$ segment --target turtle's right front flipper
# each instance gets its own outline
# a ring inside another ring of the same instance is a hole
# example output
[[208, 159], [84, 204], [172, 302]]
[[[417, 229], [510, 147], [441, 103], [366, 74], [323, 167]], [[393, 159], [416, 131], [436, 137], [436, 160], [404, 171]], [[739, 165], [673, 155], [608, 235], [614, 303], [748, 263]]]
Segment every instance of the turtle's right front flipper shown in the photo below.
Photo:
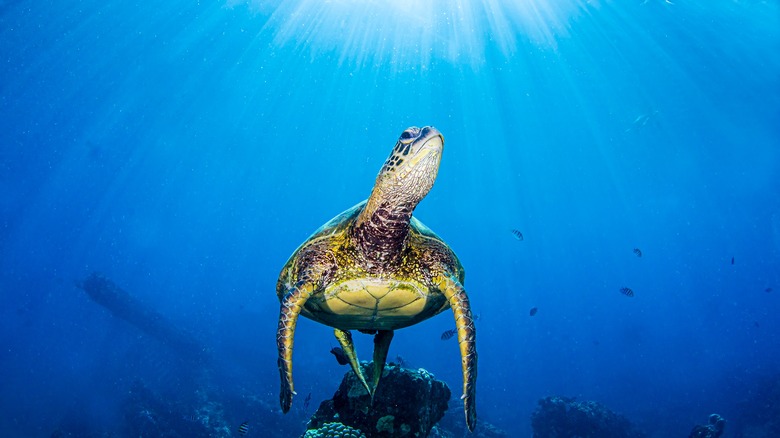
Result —
[[446, 275], [441, 275], [433, 280], [447, 299], [454, 314], [457, 332], [459, 348], [461, 353], [463, 380], [463, 393], [462, 397], [468, 430], [473, 432], [476, 425], [477, 416], [476, 409], [477, 354], [476, 347], [476, 330], [469, 300], [461, 283], [454, 278]]
[[278, 364], [281, 379], [280, 402], [282, 410], [285, 414], [291, 409], [292, 398], [295, 393], [293, 385], [292, 370], [292, 358], [295, 327], [302, 308], [314, 289], [314, 285], [310, 283], [299, 282], [285, 293], [281, 301], [280, 311], [277, 334]]

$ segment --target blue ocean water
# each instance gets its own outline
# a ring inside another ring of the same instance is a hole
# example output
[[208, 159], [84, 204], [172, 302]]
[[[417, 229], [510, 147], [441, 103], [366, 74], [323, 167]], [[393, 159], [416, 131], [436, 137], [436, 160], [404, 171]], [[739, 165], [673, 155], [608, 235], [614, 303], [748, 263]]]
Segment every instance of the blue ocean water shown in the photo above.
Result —
[[[98, 271], [199, 341], [212, 360], [208, 388], [231, 427], [248, 420], [251, 436], [297, 436], [316, 405], [333, 395], [345, 371], [327, 351], [337, 344], [329, 328], [303, 319], [297, 329], [294, 364], [297, 395], [292, 414], [279, 412], [275, 336], [279, 306], [274, 289], [279, 271], [293, 250], [322, 223], [368, 196], [378, 171], [401, 132], [409, 126], [435, 125], [446, 137], [437, 184], [414, 213], [451, 245], [466, 268], [466, 287], [478, 320], [479, 377], [477, 395], [478, 417], [518, 437], [531, 436], [530, 416], [540, 398], [556, 394], [598, 401], [631, 419], [654, 437], [685, 436], [714, 411], [728, 419], [727, 436], [738, 436], [746, 402], [780, 370], [780, 16], [778, 1], [607, 0], [431, 2], [385, 1], [242, 0], [149, 2], [0, 0], [0, 389], [0, 436], [124, 436], [133, 420], [152, 413], [134, 411], [127, 397], [138, 382], [169, 400], [197, 400], [202, 378], [184, 378], [194, 367], [157, 340], [93, 302], [76, 284]], [[459, 353], [454, 341], [441, 341], [440, 334], [454, 325], [450, 311], [396, 334], [389, 355], [428, 370], [454, 388], [449, 409], [461, 415]], [[369, 360], [372, 338], [356, 334], [358, 354]], [[182, 404], [183, 425], [198, 415]], [[312, 407], [302, 411], [303, 397], [312, 393]], [[619, 293], [630, 286], [634, 298]]]

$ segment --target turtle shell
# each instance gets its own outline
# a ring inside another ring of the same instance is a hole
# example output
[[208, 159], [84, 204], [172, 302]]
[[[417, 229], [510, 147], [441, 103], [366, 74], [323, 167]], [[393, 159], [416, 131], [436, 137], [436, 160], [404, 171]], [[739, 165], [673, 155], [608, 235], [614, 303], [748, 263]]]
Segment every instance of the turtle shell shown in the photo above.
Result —
[[323, 273], [321, 282], [306, 302], [301, 312], [306, 317], [329, 326], [343, 330], [394, 330], [412, 325], [431, 317], [449, 308], [446, 298], [432, 283], [432, 276], [443, 272], [456, 278], [463, 284], [464, 271], [454, 252], [430, 229], [413, 217], [410, 222], [410, 230], [404, 247], [391, 268], [367, 266], [349, 232], [365, 204], [365, 201], [340, 214], [321, 227], [294, 252], [283, 268], [277, 284], [277, 295], [281, 298], [286, 291], [308, 272]]

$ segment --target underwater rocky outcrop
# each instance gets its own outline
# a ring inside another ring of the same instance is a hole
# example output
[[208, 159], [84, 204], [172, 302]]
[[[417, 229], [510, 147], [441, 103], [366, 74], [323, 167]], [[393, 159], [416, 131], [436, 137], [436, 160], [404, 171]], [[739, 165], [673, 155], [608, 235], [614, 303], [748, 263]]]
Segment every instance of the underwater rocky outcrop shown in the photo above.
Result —
[[[338, 423], [358, 430], [364, 434], [366, 438], [419, 438], [428, 437], [432, 428], [443, 416], [447, 408], [451, 393], [448, 386], [423, 369], [410, 370], [391, 363], [386, 366], [380, 380], [372, 402], [371, 397], [352, 371], [347, 372], [333, 398], [322, 402], [308, 423], [307, 429], [321, 429], [328, 423]], [[370, 363], [361, 363], [365, 373], [370, 373]]]
[[726, 420], [717, 414], [711, 414], [708, 418], [708, 425], [699, 425], [695, 426], [689, 435], [689, 438], [717, 438], [721, 437], [725, 429]]
[[577, 401], [573, 398], [554, 396], [550, 396], [538, 401], [538, 407], [531, 416], [531, 420], [534, 438], [640, 438], [646, 435], [637, 429], [626, 417], [615, 413], [599, 403], [592, 401]]

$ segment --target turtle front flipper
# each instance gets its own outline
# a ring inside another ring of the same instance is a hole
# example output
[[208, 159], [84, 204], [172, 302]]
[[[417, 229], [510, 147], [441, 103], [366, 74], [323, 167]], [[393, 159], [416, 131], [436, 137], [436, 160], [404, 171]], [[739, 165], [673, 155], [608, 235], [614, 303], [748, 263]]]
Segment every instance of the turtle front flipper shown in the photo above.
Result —
[[338, 329], [334, 329], [334, 333], [341, 347], [348, 359], [351, 367], [361, 383], [369, 394], [372, 395], [372, 392], [363, 374], [355, 352], [354, 346], [351, 334], [351, 332]]
[[282, 410], [285, 414], [291, 409], [292, 398], [295, 393], [293, 385], [292, 370], [292, 359], [295, 327], [302, 308], [314, 289], [314, 285], [310, 283], [299, 282], [285, 293], [281, 301], [280, 312], [277, 332], [278, 366], [281, 380], [280, 401]]
[[373, 397], [384, 369], [389, 350], [390, 344], [393, 338], [394, 332], [391, 330], [378, 330], [374, 338], [373, 371], [371, 396]]
[[463, 394], [464, 408], [468, 429], [473, 432], [476, 425], [476, 409], [475, 404], [477, 368], [476, 331], [468, 297], [461, 283], [450, 276], [441, 275], [434, 280], [440, 290], [446, 297], [454, 314], [456, 325], [459, 346], [461, 354], [463, 378]]

